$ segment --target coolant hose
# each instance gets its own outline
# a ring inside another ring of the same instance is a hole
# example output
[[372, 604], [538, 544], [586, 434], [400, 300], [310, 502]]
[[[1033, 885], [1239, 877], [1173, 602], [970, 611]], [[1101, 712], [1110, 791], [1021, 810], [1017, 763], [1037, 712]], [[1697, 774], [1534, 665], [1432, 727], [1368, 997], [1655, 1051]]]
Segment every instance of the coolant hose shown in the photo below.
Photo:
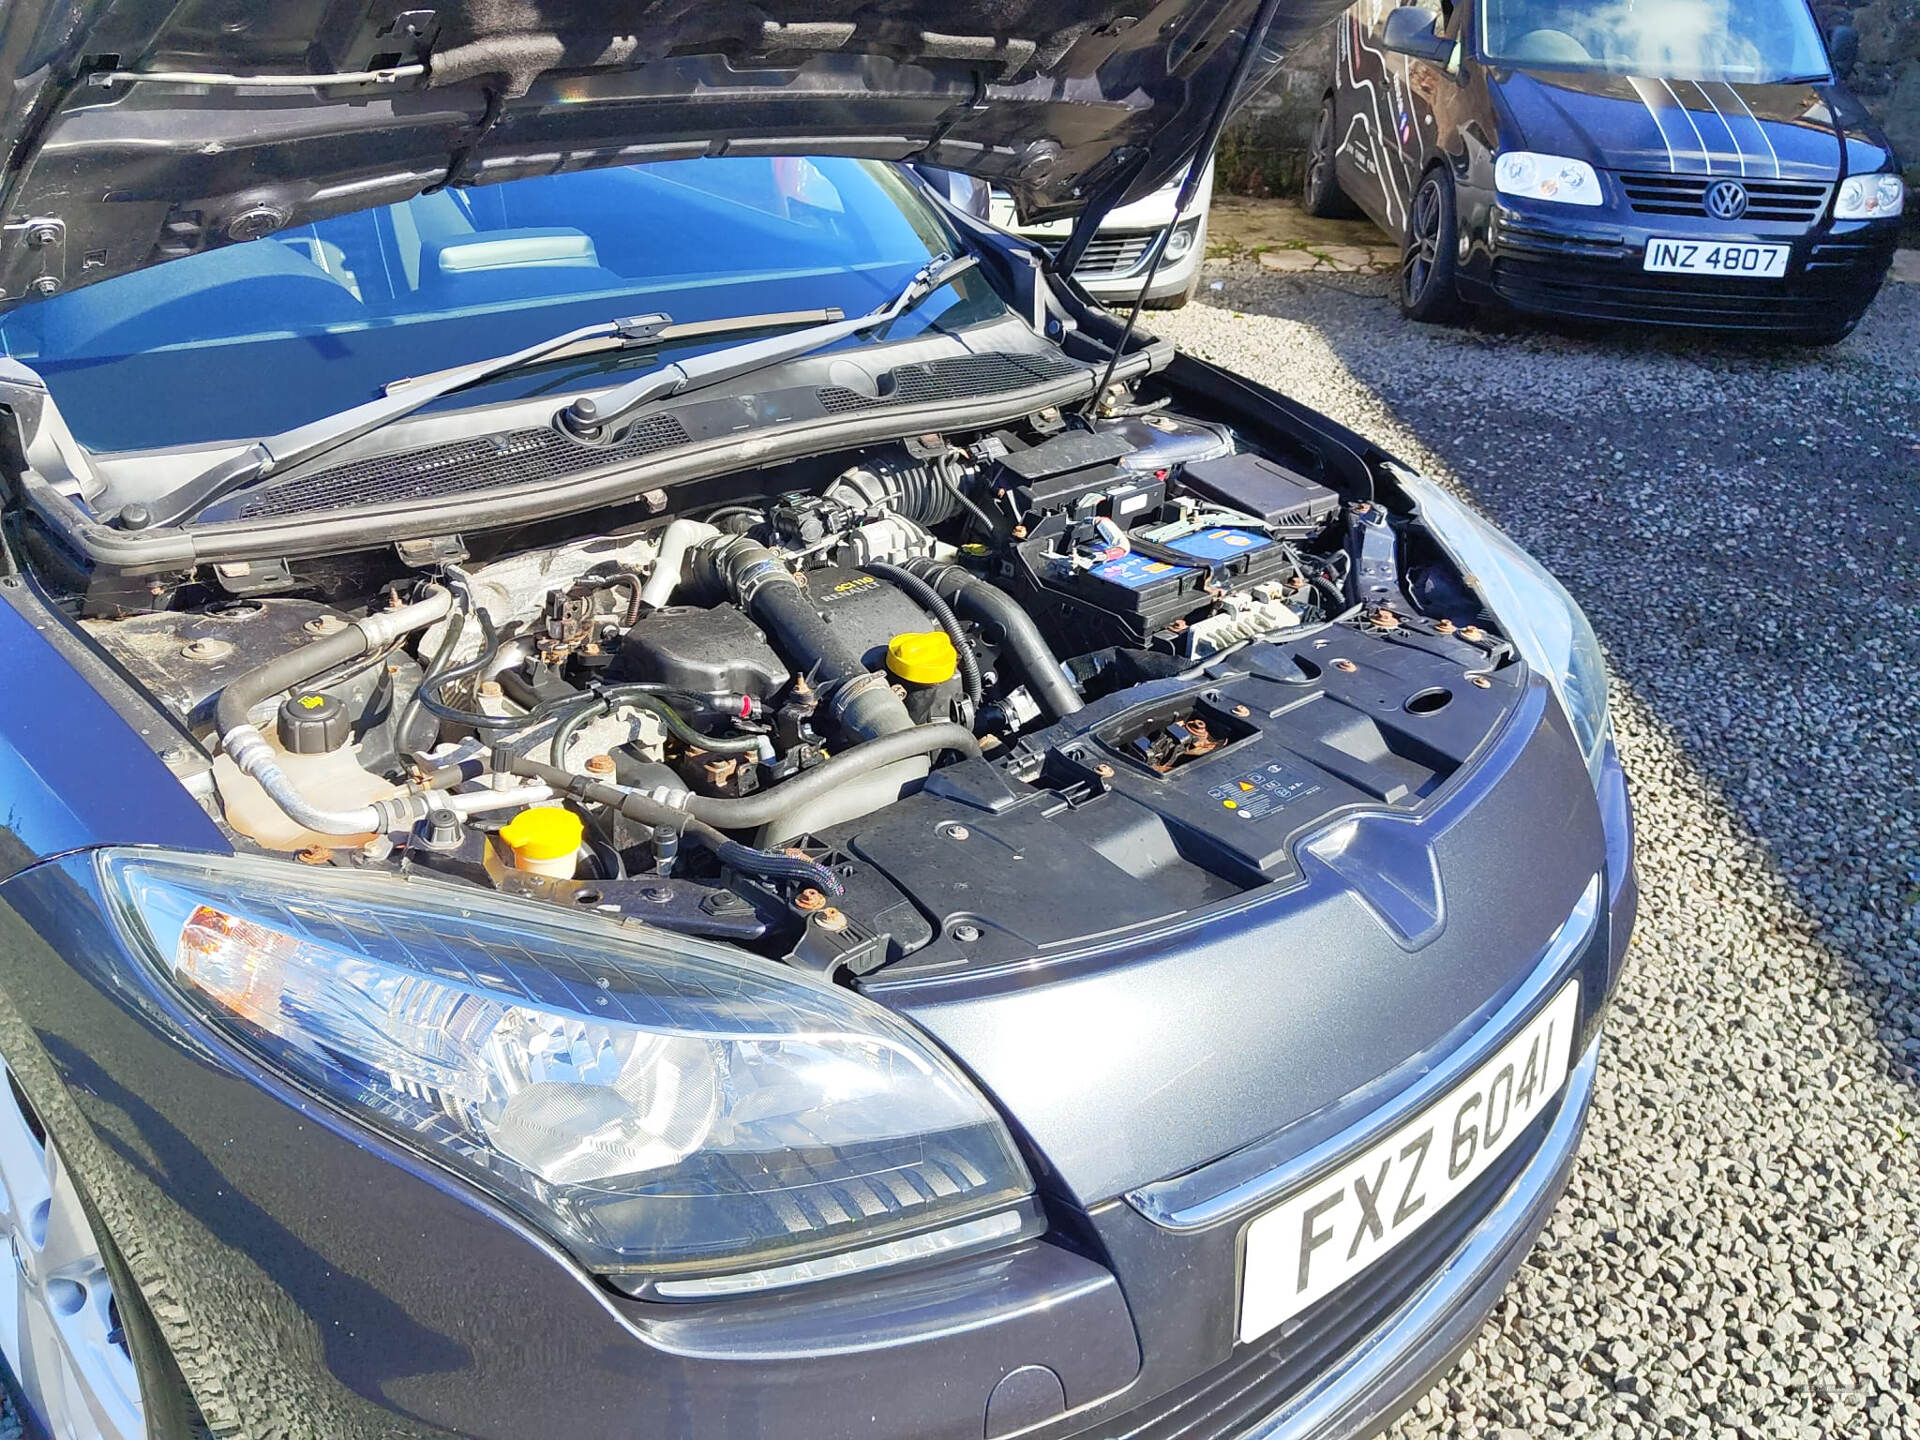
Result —
[[777, 649], [802, 674], [810, 677], [823, 694], [826, 710], [845, 732], [865, 741], [914, 729], [914, 721], [888, 679], [868, 670], [861, 655], [824, 619], [778, 554], [745, 536], [731, 536], [699, 543], [688, 555], [689, 572], [698, 580], [713, 582], [739, 604], [768, 634]]
[[1054, 719], [1062, 719], [1084, 708], [1084, 702], [1066, 675], [1056, 655], [1026, 611], [1006, 591], [958, 567], [924, 558], [905, 559], [902, 568], [922, 579], [959, 610], [997, 627], [1004, 635], [1004, 644], [1019, 665], [1036, 700]]
[[932, 615], [953, 643], [966, 697], [977, 707], [983, 696], [983, 679], [977, 657], [958, 617], [947, 602], [927, 582], [911, 572], [891, 563], [875, 561], [863, 567], [866, 572], [895, 585], [916, 600]]
[[411, 825], [426, 814], [426, 802], [420, 796], [399, 796], [346, 812], [313, 805], [283, 771], [272, 748], [249, 719], [253, 709], [270, 698], [347, 663], [382, 650], [407, 635], [436, 623], [450, 614], [454, 599], [447, 589], [435, 585], [423, 599], [354, 622], [336, 634], [320, 638], [242, 674], [224, 688], [214, 711], [222, 747], [237, 768], [252, 778], [288, 817], [305, 829], [321, 834], [348, 835], [383, 832]]

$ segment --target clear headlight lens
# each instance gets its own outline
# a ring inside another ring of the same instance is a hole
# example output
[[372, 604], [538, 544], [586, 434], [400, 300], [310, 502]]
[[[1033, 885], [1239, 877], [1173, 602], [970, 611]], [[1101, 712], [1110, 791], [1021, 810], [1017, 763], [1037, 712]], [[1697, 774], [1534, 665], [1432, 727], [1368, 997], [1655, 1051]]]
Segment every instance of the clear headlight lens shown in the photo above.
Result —
[[1192, 250], [1197, 230], [1197, 222], [1186, 222], [1175, 228], [1169, 236], [1164, 251], [1164, 260], [1168, 262], [1176, 262], [1182, 259]]
[[[463, 1172], [556, 1237], [592, 1268], [623, 1277], [724, 1276], [735, 1291], [846, 1271], [830, 1258], [855, 1253], [863, 1265], [939, 1251], [947, 1236], [1000, 1239], [1028, 1227], [1000, 1218], [1031, 1194], [1031, 1179], [1001, 1121], [961, 1073], [880, 1007], [780, 967], [696, 941], [632, 929], [432, 881], [302, 869], [296, 877], [284, 862], [114, 850], [99, 861], [123, 928], [234, 1037], [294, 1077]], [[676, 1293], [702, 1293], [683, 1278]]]
[[1604, 203], [1604, 193], [1597, 173], [1591, 164], [1577, 159], [1522, 151], [1500, 154], [1495, 165], [1496, 186], [1503, 195], [1596, 208]]
[[1563, 704], [1596, 784], [1611, 732], [1608, 683], [1603, 654], [1585, 613], [1553, 576], [1497, 528], [1428, 480], [1397, 469], [1403, 488], [1415, 502], [1434, 539], [1446, 549], [1529, 665], [1549, 680]]
[[1873, 174], [1851, 177], [1842, 183], [1836, 202], [1836, 218], [1844, 220], [1867, 220], [1896, 218], [1903, 214], [1906, 196], [1906, 186], [1902, 177], [1895, 174]]

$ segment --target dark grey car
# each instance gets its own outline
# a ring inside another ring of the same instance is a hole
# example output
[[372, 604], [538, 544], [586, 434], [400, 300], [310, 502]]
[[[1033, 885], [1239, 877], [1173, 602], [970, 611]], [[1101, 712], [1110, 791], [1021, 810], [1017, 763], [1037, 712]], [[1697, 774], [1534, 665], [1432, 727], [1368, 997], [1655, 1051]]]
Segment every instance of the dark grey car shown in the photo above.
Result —
[[[9, 79], [0, 316], [0, 656], [0, 1220], [11, 1244], [0, 1346], [33, 1421], [71, 1436], [1227, 1437], [1365, 1435], [1409, 1402], [1467, 1344], [1546, 1219], [1573, 1161], [1636, 900], [1630, 820], [1595, 637], [1565, 591], [1483, 519], [1367, 442], [1289, 400], [1135, 332], [1063, 279], [1104, 209], [1159, 188], [1206, 150], [1263, 34], [1276, 51], [1333, 6], [1035, 3], [958, 16], [917, 6], [394, 8], [14, 5], [0, 30]], [[1057, 259], [964, 213], [897, 161], [967, 172], [1019, 195], [1024, 214], [1083, 216]]]

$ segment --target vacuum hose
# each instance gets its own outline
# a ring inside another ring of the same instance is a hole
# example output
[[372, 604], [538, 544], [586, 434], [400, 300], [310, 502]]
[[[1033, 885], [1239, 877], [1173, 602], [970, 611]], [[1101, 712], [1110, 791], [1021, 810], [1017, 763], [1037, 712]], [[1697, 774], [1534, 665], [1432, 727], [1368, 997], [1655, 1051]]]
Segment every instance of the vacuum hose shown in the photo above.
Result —
[[1013, 655], [1038, 703], [1055, 719], [1061, 719], [1084, 708], [1084, 703], [1033, 620], [1011, 595], [983, 579], [952, 565], [920, 557], [902, 561], [902, 568], [928, 583], [940, 597], [962, 612], [998, 628], [1004, 635], [1004, 647]]
[[320, 834], [341, 835], [380, 833], [408, 827], [427, 814], [427, 801], [418, 795], [399, 796], [347, 811], [325, 809], [309, 802], [279, 765], [275, 752], [250, 721], [251, 710], [274, 696], [347, 663], [382, 650], [403, 637], [448, 617], [454, 600], [446, 588], [435, 586], [419, 601], [370, 616], [244, 673], [225, 687], [216, 706], [216, 723], [224, 750], [239, 770], [253, 778], [284, 813], [301, 827]]
[[722, 589], [765, 630], [786, 659], [822, 691], [827, 711], [844, 731], [864, 741], [914, 729], [914, 721], [887, 678], [867, 670], [862, 658], [821, 615], [779, 556], [763, 545], [742, 535], [703, 541], [688, 552], [688, 568], [698, 581]]
[[495, 759], [517, 775], [544, 783], [588, 803], [604, 805], [643, 825], [673, 830], [697, 841], [726, 866], [760, 878], [813, 886], [828, 895], [840, 895], [844, 888], [830, 869], [808, 859], [780, 851], [762, 851], [733, 840], [712, 826], [653, 796], [591, 780], [523, 756], [499, 755]]

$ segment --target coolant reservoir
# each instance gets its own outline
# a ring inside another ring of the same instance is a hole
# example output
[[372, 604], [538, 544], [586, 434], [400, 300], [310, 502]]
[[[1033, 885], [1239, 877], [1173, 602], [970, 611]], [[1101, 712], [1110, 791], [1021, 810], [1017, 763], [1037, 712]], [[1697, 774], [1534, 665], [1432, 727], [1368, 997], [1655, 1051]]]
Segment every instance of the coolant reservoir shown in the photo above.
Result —
[[[356, 809], [398, 795], [404, 789], [363, 768], [350, 741], [350, 717], [338, 698], [324, 694], [295, 692], [281, 707], [276, 723], [263, 734], [284, 774], [310, 802], [330, 810]], [[224, 753], [214, 758], [213, 771], [228, 825], [267, 849], [287, 851], [358, 846], [373, 838], [372, 833], [344, 836], [318, 833], [304, 828], [289, 818], [253, 778], [241, 772]]]
[[[213, 771], [229, 826], [270, 850], [296, 851], [313, 847], [356, 847], [373, 838], [372, 833], [349, 836], [325, 835], [305, 829], [290, 819], [254, 780], [240, 771], [224, 753], [214, 758]], [[351, 745], [321, 754], [297, 754], [284, 751], [271, 731], [266, 736], [284, 773], [307, 798], [330, 809], [353, 809], [401, 794], [404, 789], [362, 768]]]

